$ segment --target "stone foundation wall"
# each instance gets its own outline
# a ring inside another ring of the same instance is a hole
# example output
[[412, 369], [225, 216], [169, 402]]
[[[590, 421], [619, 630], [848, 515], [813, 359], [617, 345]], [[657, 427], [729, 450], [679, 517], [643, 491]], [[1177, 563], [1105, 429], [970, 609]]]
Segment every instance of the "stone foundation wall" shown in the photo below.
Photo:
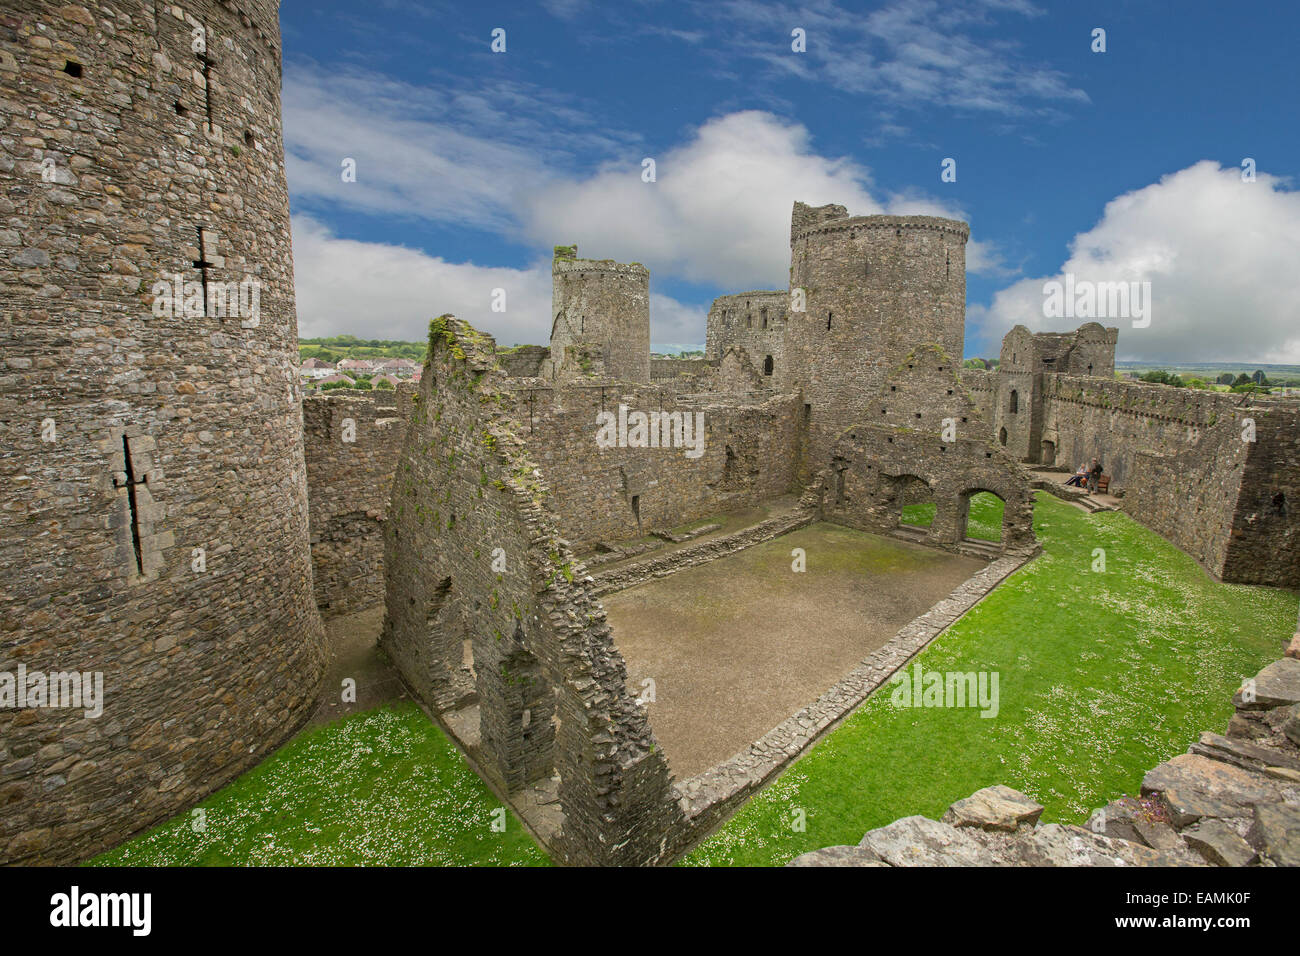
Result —
[[334, 390], [304, 399], [304, 437], [310, 517], [310, 533], [315, 599], [323, 618], [353, 612], [377, 605], [383, 601], [383, 527], [391, 497], [393, 475], [404, 439], [406, 426], [413, 403], [415, 385], [403, 382], [396, 391]]

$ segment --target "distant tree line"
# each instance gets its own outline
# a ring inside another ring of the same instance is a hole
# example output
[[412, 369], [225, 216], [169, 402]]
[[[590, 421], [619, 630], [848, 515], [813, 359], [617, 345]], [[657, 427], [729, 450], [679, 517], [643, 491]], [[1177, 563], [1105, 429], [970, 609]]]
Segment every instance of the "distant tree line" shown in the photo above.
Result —
[[[1239, 393], [1256, 392], [1267, 392], [1278, 383], [1271, 382], [1262, 370], [1257, 370], [1253, 375], [1224, 373], [1217, 377], [1215, 384], [1229, 387], [1230, 391]], [[1181, 388], [1205, 389], [1210, 386], [1205, 380], [1194, 376], [1181, 376], [1163, 369], [1156, 369], [1144, 373], [1138, 378], [1143, 382], [1166, 385]]]
[[357, 359], [372, 358], [405, 358], [420, 362], [425, 358], [426, 343], [375, 339], [364, 340], [352, 335], [336, 335], [338, 336], [299, 339], [299, 351], [302, 359], [315, 358], [333, 363], [349, 358]]

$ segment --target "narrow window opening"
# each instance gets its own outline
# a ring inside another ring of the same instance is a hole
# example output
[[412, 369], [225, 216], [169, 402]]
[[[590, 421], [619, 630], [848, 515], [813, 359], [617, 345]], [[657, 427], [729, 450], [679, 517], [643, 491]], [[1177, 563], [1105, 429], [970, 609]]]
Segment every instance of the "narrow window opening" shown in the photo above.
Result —
[[82, 64], [71, 60], [67, 60], [62, 70], [67, 74], [75, 78], [80, 78], [83, 74], [83, 69]]
[[245, 145], [252, 149], [256, 144], [255, 136], [251, 130], [246, 130], [244, 134], [244, 139]]
[[772, 355], [766, 355], [764, 362], [764, 375], [770, 377], [773, 373], [774, 364]]
[[122, 443], [125, 465], [125, 479], [117, 483], [119, 487], [126, 487], [133, 546], [137, 574], [144, 576], [142, 538], [140, 524], [140, 516], [137, 498], [137, 486], [148, 482], [146, 477], [137, 478], [135, 474], [129, 437], [123, 434]]

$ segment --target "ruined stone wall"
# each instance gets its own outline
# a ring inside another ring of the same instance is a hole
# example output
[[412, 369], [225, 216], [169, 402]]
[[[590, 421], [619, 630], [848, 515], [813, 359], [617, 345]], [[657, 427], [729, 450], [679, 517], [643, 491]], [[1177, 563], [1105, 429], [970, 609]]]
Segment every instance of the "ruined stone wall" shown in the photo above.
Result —
[[509, 792], [557, 771], [563, 823], [556, 854], [571, 864], [653, 864], [665, 855], [664, 835], [684, 827], [683, 813], [671, 791], [667, 764], [650, 730], [645, 713], [626, 689], [626, 665], [613, 643], [604, 612], [548, 511], [553, 496], [540, 463], [530, 459], [522, 437], [526, 424], [513, 419], [491, 338], [446, 315], [432, 324], [430, 353], [394, 483], [393, 500], [386, 528], [386, 619], [381, 643], [414, 691], [435, 709], [477, 700], [480, 708], [481, 762], [487, 774]]
[[771, 379], [772, 387], [787, 388], [789, 371], [785, 350], [788, 322], [789, 293], [785, 290], [748, 292], [718, 297], [713, 302], [706, 319], [706, 357], [718, 360], [730, 347], [739, 347], [745, 351], [756, 368]]
[[[1116, 491], [1124, 495], [1124, 510], [1196, 558], [1208, 571], [1230, 582], [1300, 586], [1300, 572], [1296, 566], [1298, 528], [1290, 503], [1295, 500], [1299, 434], [1296, 402], [1090, 376], [998, 371], [993, 377], [991, 434], [1015, 459], [1072, 469], [1098, 456]], [[1004, 346], [1004, 360], [1024, 366], [1020, 341], [1014, 350]], [[1256, 422], [1257, 441], [1242, 441], [1247, 418]], [[966, 373], [962, 381], [974, 383], [977, 378]]]
[[979, 415], [986, 423], [991, 424], [994, 418], [994, 409], [998, 386], [997, 373], [986, 369], [978, 369], [962, 368], [960, 372], [960, 380], [974, 402]]
[[[1300, 586], [1300, 525], [1293, 506], [1300, 492], [1300, 413], [1293, 403], [1277, 403], [1238, 408], [1204, 433], [1194, 447], [1171, 454], [1140, 453], [1136, 456], [1135, 474], [1124, 500], [1124, 510], [1196, 558], [1208, 571], [1226, 581], [1292, 587]], [[1254, 423], [1255, 441], [1243, 441], [1247, 420]]]
[[[323, 635], [312, 592], [288, 204], [280, 120], [280, 52], [276, 4], [266, 1], [168, 3], [109, 0], [84, 5], [8, 0], [0, 14], [0, 277], [5, 322], [0, 325], [0, 440], [8, 499], [0, 518], [0, 672], [103, 672], [104, 716], [88, 720], [80, 709], [0, 709], [0, 863], [75, 862], [191, 805], [259, 761], [310, 716], [323, 664]], [[198, 294], [195, 315], [154, 313], [154, 282], [260, 282], [258, 312], [221, 316]], [[192, 49], [201, 27], [207, 55]]]
[[848, 430], [832, 448], [830, 464], [813, 490], [818, 498], [824, 519], [874, 533], [887, 533], [898, 527], [903, 505], [910, 502], [914, 483], [923, 483], [936, 505], [936, 515], [926, 534], [927, 544], [950, 550], [958, 548], [965, 538], [970, 496], [981, 491], [992, 492], [1005, 502], [1001, 548], [1010, 551], [1031, 550], [1037, 546], [1032, 527], [1033, 497], [1026, 475], [1010, 456], [978, 439], [965, 439], [947, 443], [935, 435], [876, 425], [861, 425]]
[[714, 363], [707, 359], [652, 358], [650, 362], [650, 380], [654, 382], [664, 382], [676, 380], [683, 375], [689, 375], [695, 377], [706, 374]]
[[936, 343], [959, 367], [964, 341], [966, 223], [925, 216], [848, 216], [843, 206], [828, 206], [815, 209], [796, 202], [791, 225], [791, 287], [806, 290], [806, 313], [790, 312], [787, 357], [792, 384], [801, 387], [809, 410], [809, 437], [804, 474], [826, 459], [831, 443], [849, 426], [864, 419], [886, 379], [919, 343]]
[[509, 375], [517, 377], [536, 377], [540, 375], [542, 367], [550, 355], [550, 349], [544, 346], [524, 345], [512, 349], [502, 350], [497, 353], [497, 362]]
[[542, 375], [559, 381], [582, 375], [589, 360], [584, 358], [588, 353], [602, 364], [598, 374], [618, 380], [643, 383], [650, 381], [649, 271], [639, 263], [624, 264], [609, 260], [578, 259], [574, 247], [559, 247], [553, 262], [553, 283], [552, 306], [554, 318], [548, 359], [542, 365]]
[[1291, 588], [1300, 587], [1300, 403], [1293, 401], [1265, 403], [1257, 398], [1260, 406], [1248, 412], [1255, 424], [1255, 442], [1250, 444], [1232, 522], [1232, 532], [1221, 576], [1226, 581], [1273, 585]]
[[987, 424], [983, 421], [977, 402], [963, 384], [958, 365], [935, 344], [918, 345], [887, 377], [875, 403], [867, 408], [861, 423], [870, 423], [940, 435], [950, 423], [953, 436], [987, 441]]
[[[514, 411], [531, 455], [541, 463], [555, 495], [551, 503], [564, 536], [580, 549], [600, 541], [630, 538], [788, 492], [793, 482], [800, 413], [797, 396], [766, 391], [743, 393], [686, 393], [667, 385], [647, 386], [605, 384], [549, 388], [517, 387], [511, 393]], [[704, 415], [704, 447], [700, 458], [687, 457], [683, 448], [599, 447], [596, 440], [598, 414], [604, 410], [617, 414], [621, 404], [630, 412], [672, 411]]]
[[304, 438], [310, 518], [310, 537], [316, 603], [323, 617], [355, 612], [375, 605], [383, 601], [383, 527], [392, 492], [392, 478], [403, 443], [416, 386], [405, 382], [396, 390], [335, 390], [304, 398]]

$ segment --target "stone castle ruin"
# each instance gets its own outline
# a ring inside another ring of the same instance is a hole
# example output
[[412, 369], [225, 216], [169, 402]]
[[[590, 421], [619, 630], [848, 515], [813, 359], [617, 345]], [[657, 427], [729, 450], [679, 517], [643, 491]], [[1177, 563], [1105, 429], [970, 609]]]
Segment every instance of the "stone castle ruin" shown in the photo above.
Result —
[[[963, 369], [966, 223], [926, 216], [850, 216], [843, 206], [793, 204], [789, 288], [720, 296], [709, 311], [704, 359], [651, 358], [648, 269], [555, 248], [550, 345], [506, 349], [454, 316], [433, 320], [422, 381], [381, 393], [300, 394], [280, 102], [278, 10], [273, 0], [198, 0], [182, 6], [113, 0], [82, 6], [13, 0], [0, 17], [0, 277], [5, 292], [0, 400], [8, 490], [0, 517], [0, 673], [102, 674], [106, 706], [101, 720], [69, 707], [0, 708], [0, 863], [76, 862], [192, 805], [245, 770], [299, 729], [315, 708], [327, 651], [322, 619], [383, 605], [381, 645], [413, 693], [455, 735], [487, 782], [512, 803], [557, 858], [572, 863], [639, 864], [669, 861], [800, 753], [967, 608], [1034, 553], [1031, 468], [1060, 468], [1100, 454], [1128, 511], [1229, 581], [1300, 586], [1300, 544], [1294, 519], [1300, 425], [1296, 403], [1115, 381], [1116, 330], [1089, 324], [1069, 334], [1008, 333], [998, 371]], [[676, 781], [607, 620], [602, 595], [746, 548], [819, 520], [978, 558], [982, 569], [822, 695], [728, 761]], [[692, 543], [666, 530], [777, 500], [794, 503], [755, 525]], [[984, 491], [1004, 502], [1000, 542], [973, 541], [967, 531], [971, 498]], [[904, 506], [934, 502], [929, 528], [903, 526]], [[543, 824], [530, 794], [558, 780]], [[648, 552], [653, 535], [682, 547]]]

